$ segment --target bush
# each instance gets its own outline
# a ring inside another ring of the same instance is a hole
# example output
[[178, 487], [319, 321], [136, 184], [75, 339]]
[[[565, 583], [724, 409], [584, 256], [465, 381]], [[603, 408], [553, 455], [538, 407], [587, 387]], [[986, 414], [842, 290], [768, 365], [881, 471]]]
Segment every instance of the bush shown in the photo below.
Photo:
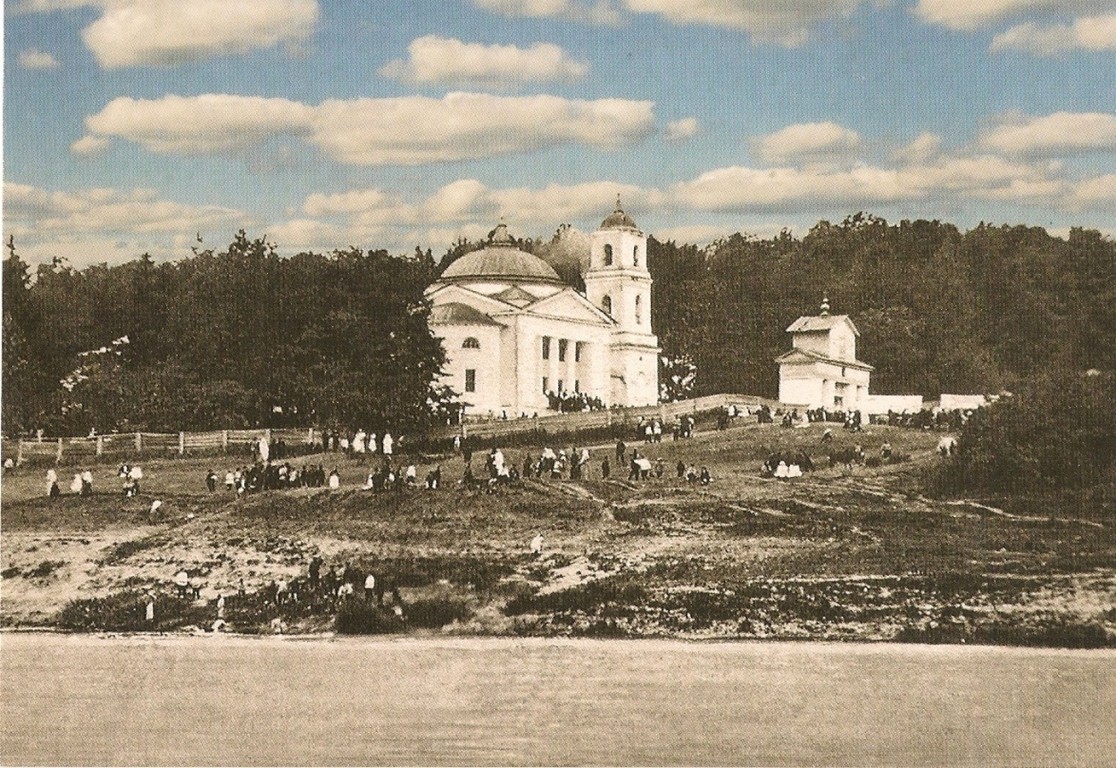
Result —
[[405, 628], [402, 620], [389, 609], [383, 608], [370, 601], [354, 596], [344, 600], [338, 608], [335, 620], [335, 631], [340, 634], [386, 634], [403, 632]]
[[58, 614], [55, 623], [61, 628], [73, 631], [169, 631], [192, 625], [204, 626], [212, 616], [211, 611], [207, 606], [195, 605], [191, 600], [164, 593], [154, 594], [155, 606], [153, 622], [146, 621], [145, 611], [148, 598], [146, 593], [135, 590], [127, 590], [101, 598], [83, 599], [71, 601]]
[[437, 598], [421, 599], [407, 604], [404, 608], [405, 621], [409, 626], [434, 629], [440, 628], [455, 621], [464, 621], [472, 615], [465, 601], [461, 598], [449, 597], [435, 597]]
[[1116, 411], [1110, 406], [1116, 394], [1116, 376], [1107, 373], [1094, 375], [1058, 374], [1032, 380], [1018, 393], [974, 412], [963, 428], [954, 460], [938, 482], [943, 491], [984, 490], [995, 492], [1011, 492], [1089, 487], [1109, 479], [1116, 466]]

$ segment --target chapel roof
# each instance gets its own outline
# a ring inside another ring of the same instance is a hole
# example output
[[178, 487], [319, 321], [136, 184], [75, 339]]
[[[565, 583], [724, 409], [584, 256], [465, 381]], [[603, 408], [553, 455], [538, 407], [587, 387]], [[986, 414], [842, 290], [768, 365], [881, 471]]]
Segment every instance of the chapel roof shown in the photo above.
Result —
[[858, 331], [848, 315], [825, 315], [821, 316], [803, 316], [798, 318], [787, 328], [785, 332], [794, 333], [825, 332], [842, 323], [848, 323], [852, 328], [855, 334], [859, 336]]
[[441, 274], [439, 280], [443, 282], [456, 282], [480, 279], [519, 282], [561, 283], [560, 278], [553, 268], [537, 257], [517, 248], [514, 241], [508, 233], [506, 225], [501, 222], [495, 229], [492, 240], [483, 249], [466, 254], [455, 261]]
[[867, 363], [857, 360], [842, 360], [799, 348], [795, 348], [776, 357], [774, 361], [779, 363], [798, 362], [815, 362], [826, 363], [838, 366], [870, 371], [875, 371], [874, 367]]

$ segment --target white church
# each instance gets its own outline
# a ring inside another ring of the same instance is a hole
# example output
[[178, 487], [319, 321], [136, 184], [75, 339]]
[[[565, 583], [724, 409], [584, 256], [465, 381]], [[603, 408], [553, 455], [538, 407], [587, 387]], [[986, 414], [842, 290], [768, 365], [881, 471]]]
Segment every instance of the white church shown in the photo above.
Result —
[[591, 235], [589, 265], [584, 274], [585, 294], [562, 281], [556, 271], [542, 259], [518, 249], [502, 221], [486, 247], [456, 259], [425, 292], [432, 305], [430, 324], [435, 335], [441, 338], [448, 358], [442, 381], [460, 395], [467, 415], [512, 417], [545, 413], [549, 406], [548, 393], [594, 397], [608, 405], [639, 406], [658, 402], [658, 342], [651, 325], [651, 278], [647, 263], [647, 237], [618, 204]]

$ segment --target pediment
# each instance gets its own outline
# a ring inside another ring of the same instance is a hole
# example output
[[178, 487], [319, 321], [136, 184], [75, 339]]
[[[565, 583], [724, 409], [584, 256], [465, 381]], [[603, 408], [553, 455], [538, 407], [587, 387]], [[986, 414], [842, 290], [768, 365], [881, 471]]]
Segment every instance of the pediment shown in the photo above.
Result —
[[425, 294], [434, 306], [450, 303], [458, 303], [467, 305], [485, 314], [505, 311], [509, 308], [507, 303], [456, 284], [446, 284], [435, 289]]
[[539, 300], [522, 310], [526, 314], [554, 317], [582, 322], [587, 322], [600, 325], [614, 325], [613, 320], [581, 294], [572, 288], [568, 288], [552, 296]]

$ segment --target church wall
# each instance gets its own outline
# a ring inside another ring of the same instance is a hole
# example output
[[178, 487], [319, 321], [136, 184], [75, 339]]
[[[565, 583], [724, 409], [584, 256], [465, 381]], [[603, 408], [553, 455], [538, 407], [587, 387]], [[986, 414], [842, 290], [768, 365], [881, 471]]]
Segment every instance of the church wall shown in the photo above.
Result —
[[[461, 402], [468, 403], [466, 414], [499, 414], [502, 406], [501, 386], [502, 374], [499, 362], [501, 358], [501, 329], [497, 326], [477, 326], [452, 324], [433, 326], [432, 330], [442, 341], [448, 359], [441, 381], [459, 394]], [[466, 392], [466, 370], [475, 371], [475, 392]], [[479, 343], [480, 349], [463, 348], [466, 338], [475, 338]]]
[[855, 361], [856, 347], [856, 336], [850, 327], [845, 323], [841, 323], [831, 329], [829, 336], [829, 350], [826, 355], [836, 359], [850, 361]]
[[[830, 409], [855, 409], [863, 406], [869, 396], [870, 371], [821, 362], [805, 363], [785, 363], [780, 365], [779, 401], [786, 404], [816, 407], [820, 405]], [[840, 396], [842, 403], [835, 402]]]

